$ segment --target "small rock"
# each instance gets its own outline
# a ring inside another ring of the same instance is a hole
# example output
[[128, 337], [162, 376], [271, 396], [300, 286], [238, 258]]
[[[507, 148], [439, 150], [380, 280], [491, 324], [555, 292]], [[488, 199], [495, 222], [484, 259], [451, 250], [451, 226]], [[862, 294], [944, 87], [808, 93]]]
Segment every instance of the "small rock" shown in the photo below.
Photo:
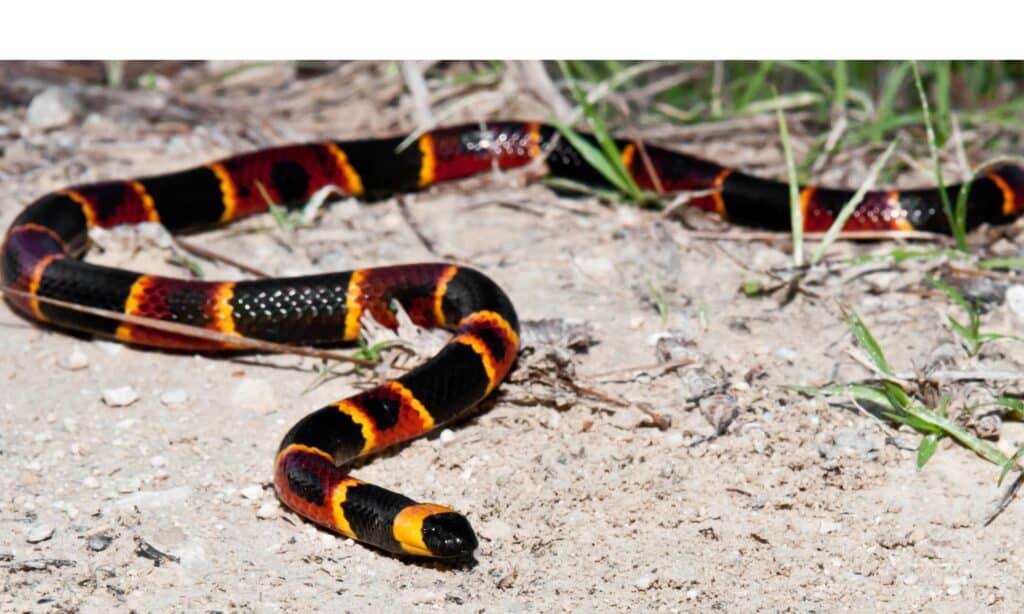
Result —
[[682, 433], [678, 432], [670, 432], [664, 437], [664, 441], [665, 445], [671, 448], [677, 448], [683, 445], [684, 439]]
[[91, 476], [86, 476], [88, 477], [84, 478], [82, 483], [85, 488], [91, 489], [95, 489], [99, 487], [99, 481], [95, 477]]
[[257, 500], [261, 498], [263, 493], [263, 488], [258, 485], [250, 485], [240, 490], [240, 494], [245, 498], [251, 500]]
[[26, 535], [26, 541], [29, 543], [34, 544], [49, 540], [54, 535], [55, 529], [53, 526], [47, 525], [38, 525], [29, 529]]
[[240, 409], [253, 412], [268, 413], [277, 408], [276, 394], [271, 384], [264, 380], [245, 376], [237, 385], [233, 391], [230, 398], [231, 403]]
[[489, 522], [482, 527], [481, 533], [493, 542], [507, 542], [511, 540], [513, 536], [513, 528], [507, 523], [497, 519]]
[[264, 520], [273, 519], [277, 517], [280, 509], [280, 507], [277, 503], [271, 502], [267, 502], [260, 506], [256, 513], [257, 518]]
[[1024, 320], [1024, 285], [1015, 284], [1007, 287], [1005, 296], [1007, 305], [1015, 314], [1019, 319]]
[[614, 281], [617, 277], [617, 270], [613, 262], [609, 258], [595, 257], [587, 257], [579, 256], [574, 259], [574, 263], [579, 271], [589, 278], [605, 282]]
[[450, 429], [445, 428], [440, 434], [439, 438], [441, 443], [446, 445], [450, 443], [455, 440], [455, 436], [454, 432]]
[[100, 552], [106, 549], [111, 543], [113, 538], [104, 534], [99, 534], [88, 537], [87, 546], [91, 551]]
[[822, 520], [819, 527], [819, 533], [823, 535], [834, 533], [842, 527], [842, 524], [826, 520]]
[[799, 355], [796, 351], [789, 347], [781, 346], [774, 351], [775, 356], [782, 360], [783, 360], [790, 364], [795, 364], [799, 359]]
[[167, 462], [165, 457], [160, 455], [156, 455], [150, 458], [150, 463], [154, 468], [158, 468], [166, 466]]
[[76, 371], [86, 368], [89, 364], [89, 357], [83, 352], [79, 346], [75, 345], [67, 356], [63, 362], [63, 366], [70, 371]]
[[121, 498], [114, 503], [116, 507], [123, 509], [137, 508], [141, 510], [150, 509], [157, 509], [185, 503], [191, 495], [192, 489], [186, 486], [182, 486], [169, 489], [156, 491], [141, 491]]
[[846, 451], [850, 451], [868, 460], [874, 455], [872, 453], [877, 451], [873, 442], [867, 437], [860, 433], [848, 430], [840, 430], [834, 437], [834, 443], [836, 447]]
[[26, 113], [26, 120], [29, 125], [45, 130], [60, 127], [70, 124], [77, 114], [81, 111], [81, 107], [75, 97], [66, 89], [55, 87], [51, 87], [36, 95], [29, 104]]
[[124, 386], [119, 388], [105, 389], [102, 393], [102, 399], [105, 404], [112, 407], [120, 407], [127, 406], [135, 402], [139, 399], [138, 393], [130, 386]]
[[635, 588], [640, 591], [645, 591], [649, 589], [654, 585], [656, 578], [653, 574], [646, 574], [637, 578], [634, 584]]
[[900, 547], [909, 547], [914, 545], [915, 541], [910, 531], [902, 532], [894, 530], [875, 538], [877, 544], [886, 549], [894, 549]]
[[184, 390], [179, 388], [175, 388], [165, 391], [160, 397], [160, 401], [163, 405], [171, 407], [180, 407], [185, 405], [188, 401], [188, 393]]

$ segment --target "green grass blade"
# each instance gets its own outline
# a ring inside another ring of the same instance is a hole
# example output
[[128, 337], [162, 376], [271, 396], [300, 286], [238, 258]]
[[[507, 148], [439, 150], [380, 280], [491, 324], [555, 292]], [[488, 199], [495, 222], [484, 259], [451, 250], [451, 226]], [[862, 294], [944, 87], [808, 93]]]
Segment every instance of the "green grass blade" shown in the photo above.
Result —
[[847, 316], [848, 325], [858, 344], [868, 355], [872, 363], [884, 374], [893, 377], [894, 373], [884, 355], [882, 350], [868, 328], [854, 310], [850, 309]]
[[966, 229], [964, 224], [959, 224], [952, 208], [945, 186], [945, 181], [942, 174], [935, 133], [928, 100], [924, 90], [919, 68], [916, 62], [912, 62], [914, 77], [921, 105], [929, 148], [934, 168], [935, 177], [945, 214], [958, 249], [964, 252], [968, 251], [966, 236]]
[[1003, 481], [1010, 470], [1014, 468], [1021, 457], [1024, 453], [1024, 446], [1022, 446], [1017, 448], [1014, 454], [1002, 465], [998, 481], [998, 485], [1001, 486]]
[[977, 264], [978, 268], [983, 270], [1002, 269], [1024, 269], [1024, 258], [996, 258], [992, 259], [981, 260]]
[[838, 60], [833, 63], [833, 72], [834, 94], [832, 104], [833, 113], [837, 114], [841, 112], [845, 109], [848, 95], [849, 81], [846, 61]]
[[955, 288], [937, 279], [930, 276], [926, 276], [926, 281], [947, 295], [965, 310], [968, 314], [976, 312], [974, 306]]
[[885, 165], [895, 148], [898, 140], [893, 140], [881, 156], [874, 161], [861, 185], [851, 198], [843, 205], [840, 212], [811, 256], [810, 263], [813, 265], [818, 263], [828, 248], [834, 241], [864, 196], [874, 185], [881, 170]]
[[[564, 61], [558, 61], [575, 99], [582, 109], [585, 117], [603, 153], [606, 162], [605, 167], [618, 176], [619, 181], [615, 182], [635, 202], [639, 203], [645, 201], [645, 196], [622, 161], [621, 153], [614, 139], [583, 91], [571, 76]], [[603, 175], [609, 171], [601, 171]]]
[[793, 157], [786, 121], [781, 108], [776, 108], [776, 114], [786, 162], [788, 185], [790, 197], [790, 207], [791, 229], [793, 244], [793, 257], [794, 265], [798, 267], [803, 266], [803, 218], [800, 204], [799, 189], [795, 163]]
[[769, 61], [760, 62], [757, 70], [748, 82], [743, 94], [739, 98], [736, 106], [738, 111], [743, 111], [754, 99], [760, 92], [764, 85], [766, 79], [773, 67], [773, 62]]
[[886, 128], [886, 124], [891, 118], [897, 97], [903, 82], [911, 68], [911, 62], [902, 62], [893, 69], [888, 71], [874, 121], [870, 127], [869, 133], [872, 142], [882, 142]]
[[951, 124], [950, 111], [951, 88], [950, 83], [951, 78], [950, 61], [936, 61], [931, 63], [935, 75], [934, 92], [936, 103], [935, 107], [936, 121], [936, 133], [937, 141], [940, 146], [946, 143], [950, 135], [950, 128]]
[[933, 456], [937, 449], [940, 436], [936, 433], [930, 433], [923, 436], [918, 446], [916, 463], [919, 470], [923, 468], [928, 461]]
[[787, 388], [801, 393], [812, 396], [822, 395], [827, 396], [842, 396], [851, 397], [882, 406], [891, 406], [888, 396], [881, 390], [874, 387], [858, 384], [850, 384], [846, 385], [838, 385], [819, 387], [797, 386], [791, 386]]
[[614, 169], [600, 149], [592, 144], [572, 128], [553, 117], [548, 119], [590, 165], [594, 168], [611, 184], [624, 194], [629, 194], [629, 187], [618, 172]]

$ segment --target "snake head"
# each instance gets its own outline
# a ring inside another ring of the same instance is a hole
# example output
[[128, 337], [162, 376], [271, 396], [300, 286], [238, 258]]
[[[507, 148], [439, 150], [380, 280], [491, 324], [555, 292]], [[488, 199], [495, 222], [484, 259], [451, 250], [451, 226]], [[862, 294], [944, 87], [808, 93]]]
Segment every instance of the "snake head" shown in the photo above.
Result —
[[465, 517], [448, 507], [429, 503], [419, 503], [405, 507], [395, 518], [392, 534], [405, 553], [436, 558], [455, 558], [468, 556], [474, 551], [478, 544], [474, 531]]
[[448, 558], [469, 556], [478, 546], [478, 540], [468, 520], [463, 516], [455, 512], [433, 514], [424, 519], [422, 530], [423, 543], [427, 546], [433, 556]]

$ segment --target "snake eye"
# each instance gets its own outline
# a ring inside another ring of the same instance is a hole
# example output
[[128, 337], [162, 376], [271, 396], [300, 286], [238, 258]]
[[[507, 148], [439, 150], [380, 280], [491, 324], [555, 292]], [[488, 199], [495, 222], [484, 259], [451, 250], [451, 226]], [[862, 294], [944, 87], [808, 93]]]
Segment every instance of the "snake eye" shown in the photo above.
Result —
[[478, 542], [474, 532], [467, 519], [458, 513], [443, 513], [433, 514], [423, 519], [422, 532], [423, 542], [434, 556], [441, 557], [458, 557], [470, 555], [478, 547]]

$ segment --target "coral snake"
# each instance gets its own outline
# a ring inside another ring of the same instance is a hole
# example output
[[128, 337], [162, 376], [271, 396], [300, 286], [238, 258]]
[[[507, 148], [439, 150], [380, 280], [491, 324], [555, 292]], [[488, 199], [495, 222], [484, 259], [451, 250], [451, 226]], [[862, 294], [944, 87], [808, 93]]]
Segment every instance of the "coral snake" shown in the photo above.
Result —
[[[398, 378], [320, 409], [301, 419], [283, 438], [273, 466], [274, 483], [280, 499], [294, 511], [317, 524], [393, 553], [456, 558], [472, 553], [478, 542], [467, 519], [447, 506], [419, 502], [349, 476], [345, 468], [357, 458], [410, 439], [456, 419], [488, 395], [507, 374], [518, 354], [519, 324], [511, 302], [492, 280], [471, 268], [447, 264], [409, 264], [299, 277], [230, 282], [184, 280], [149, 275], [83, 262], [90, 228], [158, 221], [174, 233], [227, 222], [268, 209], [259, 184], [275, 202], [295, 209], [328, 184], [359, 198], [376, 199], [493, 169], [520, 167], [543, 155], [549, 174], [602, 185], [602, 178], [555, 129], [538, 123], [500, 122], [456, 126], [424, 133], [401, 150], [402, 137], [289, 145], [243, 154], [178, 172], [136, 179], [78, 185], [47, 194], [26, 207], [8, 228], [3, 249], [3, 278], [9, 303], [30, 319], [139, 345], [202, 350], [231, 349], [231, 344], [185, 336], [98, 315], [96, 309], [187, 324], [233, 335], [293, 344], [323, 344], [357, 340], [361, 316], [368, 314], [387, 327], [397, 326], [392, 301], [400, 303], [417, 325], [453, 329], [453, 337], [434, 358]], [[690, 203], [740, 224], [785, 230], [790, 224], [788, 185], [763, 179], [689, 155], [649, 145], [640, 152], [635, 142], [619, 141], [623, 161], [641, 188], [698, 192]], [[845, 230], [949, 230], [937, 189], [868, 192], [845, 225]], [[974, 181], [969, 197], [968, 225], [1007, 220], [1024, 208], [1024, 169], [1005, 165]], [[803, 186], [799, 194], [806, 230], [826, 230], [852, 192]], [[46, 297], [95, 309], [90, 313], [35, 298]], [[955, 198], [958, 185], [947, 190]]]

